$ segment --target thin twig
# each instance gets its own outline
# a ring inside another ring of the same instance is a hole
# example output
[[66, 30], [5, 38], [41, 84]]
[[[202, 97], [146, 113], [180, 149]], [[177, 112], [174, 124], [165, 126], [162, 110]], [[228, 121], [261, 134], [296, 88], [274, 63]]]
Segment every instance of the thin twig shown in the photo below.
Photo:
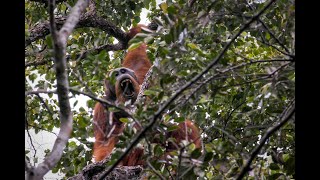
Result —
[[123, 111], [126, 115], [127, 116], [133, 120], [139, 127], [142, 127], [141, 123], [135, 118], [134, 118], [132, 113], [126, 109], [123, 108], [118, 106], [118, 105], [112, 102], [105, 99], [97, 98], [96, 96], [83, 92], [77, 90], [72, 88], [70, 88], [70, 91], [74, 93], [80, 94], [90, 97], [92, 99], [101, 103], [106, 107], [111, 106], [109, 107], [113, 107], [121, 111], [122, 113]]
[[277, 47], [276, 46], [265, 41], [259, 40], [261, 39], [255, 39], [258, 41], [268, 46], [270, 46], [275, 49], [279, 52], [292, 58], [295, 58], [295, 55], [290, 54], [281, 50]]
[[275, 39], [278, 44], [284, 49], [286, 49], [284, 50], [288, 53], [290, 53], [289, 49], [273, 34], [275, 33], [272, 33], [272, 32], [264, 22], [259, 18], [258, 20], [262, 25], [269, 33], [273, 39]]
[[179, 154], [178, 159], [179, 159], [178, 163], [176, 178], [178, 180], [179, 178], [179, 173], [181, 166], [182, 157], [183, 151], [184, 151], [186, 146], [185, 146], [181, 148], [180, 147]]
[[[28, 128], [26, 128], [27, 134], [30, 141], [31, 147], [33, 148], [34, 152], [33, 158], [34, 158], [35, 160], [37, 151], [33, 143], [32, 138], [31, 136]], [[28, 127], [28, 123], [26, 119], [26, 123]]]
[[235, 137], [223, 129], [218, 127], [215, 125], [214, 125], [210, 127], [218, 130], [225, 134], [230, 140], [231, 140], [233, 141], [229, 141], [234, 145], [238, 144], [236, 143], [239, 142], [236, 138], [237, 137]]
[[184, 172], [178, 179], [182, 179], [182, 177], [186, 175], [193, 167], [194, 169], [194, 165], [190, 166], [188, 169], [187, 168]]
[[50, 115], [54, 115], [53, 114], [51, 110], [48, 105], [39, 94], [36, 94], [36, 95], [40, 100], [45, 108], [46, 108]]
[[27, 91], [25, 92], [25, 96], [26, 96], [34, 94], [47, 93], [45, 94], [56, 93], [58, 92], [55, 90], [50, 91], [42, 89], [39, 89], [35, 91]]
[[94, 95], [94, 94], [91, 90], [87, 85], [87, 84], [83, 82], [81, 75], [78, 76], [79, 73], [80, 75], [79, 70], [77, 70], [77, 73], [73, 71], [71, 71], [71, 72], [82, 85], [82, 86], [86, 87], [85, 88], [89, 93]]
[[243, 102], [242, 102], [233, 109], [229, 114], [225, 121], [224, 130], [226, 128], [230, 118], [231, 118], [231, 116], [235, 111], [236, 110], [241, 107], [244, 103], [246, 103], [245, 99]]
[[150, 162], [150, 158], [152, 157], [148, 157], [146, 161], [148, 166], [160, 179], [165, 180], [165, 178], [154, 168]]
[[[290, 52], [286, 46], [280, 41], [268, 27], [261, 19], [262, 18], [258, 18], [257, 21], [261, 23], [265, 30], [269, 31], [268, 32], [275, 41], [284, 49], [285, 49], [286, 52], [290, 54]], [[251, 10], [254, 10], [254, 8], [247, 0], [246, 2], [248, 6]], [[262, 35], [261, 37], [263, 37]]]

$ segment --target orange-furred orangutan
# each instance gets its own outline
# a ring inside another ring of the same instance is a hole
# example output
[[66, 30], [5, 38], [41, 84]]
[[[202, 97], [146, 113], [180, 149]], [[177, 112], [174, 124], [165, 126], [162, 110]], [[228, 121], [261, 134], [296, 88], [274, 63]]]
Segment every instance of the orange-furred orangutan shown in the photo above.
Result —
[[[112, 102], [123, 103], [131, 100], [131, 105], [136, 101], [140, 88], [140, 86], [143, 82], [146, 74], [151, 67], [151, 63], [146, 53], [147, 45], [143, 43], [138, 47], [128, 51], [122, 63], [122, 67], [116, 69], [108, 74], [115, 77], [115, 83], [113, 84], [106, 80], [105, 81], [105, 99]], [[94, 161], [100, 161], [109, 156], [119, 139], [119, 136], [123, 131], [126, 125], [118, 119], [127, 117], [126, 113], [122, 112], [110, 112], [100, 103], [96, 103], [94, 110], [94, 123], [93, 125], [94, 129], [95, 141], [93, 149]], [[176, 143], [163, 144], [167, 152], [177, 149], [177, 145], [183, 140], [187, 140], [194, 143], [197, 148], [201, 148], [201, 142], [199, 130], [189, 119], [179, 124], [179, 128], [166, 134], [167, 138], [172, 137], [176, 140]], [[145, 165], [142, 157], [144, 150], [141, 148], [134, 148], [120, 164], [127, 166]], [[129, 30], [127, 35], [129, 39], [133, 38], [136, 34], [141, 32], [141, 27], [148, 27], [143, 25], [139, 25]]]

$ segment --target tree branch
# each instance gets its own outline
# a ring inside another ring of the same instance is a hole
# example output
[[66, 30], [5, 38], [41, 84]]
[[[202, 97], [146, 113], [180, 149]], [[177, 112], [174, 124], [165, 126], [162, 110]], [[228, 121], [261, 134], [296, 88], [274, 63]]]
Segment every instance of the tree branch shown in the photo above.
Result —
[[103, 104], [103, 105], [113, 107], [123, 112], [128, 116], [134, 120], [136, 123], [137, 121], [139, 125], [140, 124], [133, 116], [129, 111], [123, 108], [116, 105], [116, 104], [105, 99], [98, 98], [93, 95], [83, 92], [77, 90], [72, 88], [70, 88], [70, 91], [77, 94], [80, 94], [90, 97], [90, 98]]
[[40, 129], [47, 132], [52, 134], [56, 136], [59, 136], [54, 132], [50, 131], [41, 127], [36, 126], [34, 125], [30, 125], [29, 123], [26, 125], [32, 127], [36, 129]]
[[288, 48], [279, 40], [265, 23], [259, 18], [258, 20], [262, 25], [268, 32], [275, 41], [284, 49], [285, 49], [286, 52], [290, 54], [290, 52]]
[[42, 179], [45, 174], [57, 164], [61, 157], [64, 149], [67, 143], [72, 130], [72, 114], [68, 95], [69, 93], [69, 87], [67, 69], [65, 56], [66, 52], [66, 43], [68, 37], [71, 33], [75, 26], [79, 20], [81, 14], [85, 9], [88, 5], [88, 0], [78, 0], [75, 6], [73, 7], [69, 16], [65, 23], [59, 32], [56, 31], [56, 26], [54, 20], [54, 14], [55, 0], [49, 0], [50, 29], [53, 38], [54, 48], [54, 56], [56, 72], [57, 86], [58, 102], [60, 110], [60, 114], [59, 115], [61, 123], [60, 131], [52, 149], [51, 153], [45, 158], [43, 162], [38, 165], [33, 171], [28, 172], [28, 179], [36, 179], [34, 180]]
[[[256, 20], [261, 23], [265, 30], [268, 31], [268, 32], [275, 41], [289, 54], [290, 54], [290, 52], [288, 48], [279, 40], [263, 21], [259, 18]], [[251, 10], [254, 10], [254, 8], [247, 0], [246, 2], [248, 6]]]
[[70, 35], [75, 27], [78, 23], [80, 18], [80, 16], [85, 9], [89, 4], [89, 0], [84, 0], [82, 1], [78, 0], [76, 4], [72, 9], [66, 21], [63, 25], [59, 32], [59, 37], [61, 42], [65, 42], [62, 44], [66, 44], [67, 40], [67, 39]]
[[[91, 90], [87, 85], [87, 83], [85, 83], [82, 79], [82, 77], [78, 69], [76, 69], [72, 71], [71, 72], [76, 79], [80, 82], [83, 87], [85, 87], [85, 88], [89, 93], [94, 95], [94, 94]], [[75, 72], [76, 71], [78, 72]]]
[[157, 171], [159, 170], [156, 170], [150, 162], [150, 156], [149, 156], [146, 161], [148, 166], [161, 180], [165, 180], [165, 178]]
[[[37, 153], [37, 151], [33, 143], [32, 138], [28, 129], [29, 128], [26, 128], [27, 134], [30, 141], [31, 147], [33, 148], [34, 152], [33, 158], [35, 158], [35, 157]], [[26, 121], [27, 126], [29, 126], [27, 120]]]
[[39, 94], [36, 94], [36, 95], [39, 99], [40, 101], [47, 110], [48, 111], [50, 115], [54, 115], [53, 114], [51, 110], [47, 104]]
[[[69, 91], [76, 94], [81, 94], [91, 98], [92, 99], [99, 102], [105, 106], [113, 107], [118, 110], [123, 112], [127, 114], [126, 115], [133, 119], [134, 121], [138, 123], [138, 125], [140, 124], [133, 116], [129, 111], [123, 108], [116, 105], [116, 104], [105, 99], [99, 98], [94, 95], [95, 94], [90, 94], [83, 92], [80, 91], [73, 88], [69, 88]], [[25, 92], [25, 96], [34, 94], [47, 93], [45, 94], [53, 93], [57, 94], [57, 90], [48, 91], [46, 90], [39, 89], [36, 91], [27, 91]]]
[[[251, 163], [258, 154], [263, 146], [271, 135], [287, 123], [295, 113], [295, 103], [291, 106], [290, 106], [283, 111], [284, 116], [279, 118], [282, 120], [272, 127], [270, 127], [261, 139], [258, 146], [254, 149], [249, 159], [243, 167], [237, 178], [237, 180], [239, 180], [243, 178], [245, 174], [249, 171]], [[287, 109], [290, 108], [289, 110]]]
[[[126, 34], [126, 33], [109, 21], [104, 19], [101, 17], [97, 16], [94, 12], [90, 11], [88, 11], [88, 12], [81, 16], [80, 20], [79, 20], [78, 24], [76, 24], [74, 28], [80, 28], [89, 27], [98, 28], [104, 31], [108, 34], [114, 37], [121, 42], [125, 43], [125, 45], [128, 41], [128, 38]], [[30, 36], [25, 40], [25, 47], [26, 47], [36, 40], [43, 38], [50, 33], [50, 25], [49, 21], [46, 21], [46, 22], [38, 24], [29, 31]], [[54, 19], [57, 25], [57, 28], [60, 29], [66, 21], [66, 17], [59, 17]]]
[[286, 55], [292, 58], [295, 58], [295, 55], [290, 54], [281, 50], [277, 47], [274, 45], [267, 42], [263, 40], [261, 40], [257, 38], [257, 42], [258, 41], [268, 46], [270, 46], [275, 49], [282, 54]]
[[35, 91], [27, 91], [25, 92], [25, 96], [31, 95], [34, 94], [47, 93], [45, 94], [53, 93], [57, 93], [57, 91], [55, 90], [49, 91], [41, 89], [39, 89]]

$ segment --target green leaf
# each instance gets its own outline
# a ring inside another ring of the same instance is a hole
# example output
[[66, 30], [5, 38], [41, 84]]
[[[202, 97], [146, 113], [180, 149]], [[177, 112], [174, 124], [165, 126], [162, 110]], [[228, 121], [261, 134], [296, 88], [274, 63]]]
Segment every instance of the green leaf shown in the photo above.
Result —
[[56, 173], [60, 170], [59, 169], [58, 167], [55, 167], [50, 171], [55, 174]]
[[196, 159], [200, 157], [201, 155], [201, 150], [198, 148], [196, 148], [193, 152], [192, 150], [191, 157]]
[[135, 16], [134, 19], [134, 23], [139, 23], [140, 21], [141, 20], [139, 16]]
[[120, 118], [119, 120], [124, 123], [128, 123], [129, 121], [129, 119], [127, 118]]
[[160, 4], [160, 7], [165, 14], [166, 14], [169, 12], [167, 11], [168, 5], [164, 2]]
[[187, 43], [187, 46], [194, 50], [199, 48], [198, 47], [196, 44], [192, 43]]
[[79, 110], [81, 112], [86, 112], [86, 110], [82, 107], [80, 107]]
[[99, 53], [98, 58], [101, 62], [102, 61], [106, 59], [107, 54], [105, 50], [103, 50]]
[[138, 47], [143, 43], [141, 42], [137, 42], [139, 43], [134, 43], [129, 46], [128, 51], [132, 50]]
[[279, 164], [273, 163], [270, 164], [270, 169], [273, 170], [279, 170], [281, 168], [277, 165]]
[[212, 159], [213, 155], [213, 152], [207, 152], [205, 156], [204, 155], [204, 160], [202, 161], [207, 162], [208, 162]]
[[165, 151], [161, 146], [157, 144], [154, 148], [154, 150], [155, 156], [159, 156], [158, 157], [163, 155], [163, 154]]
[[157, 91], [151, 90], [145, 90], [144, 93], [144, 95], [151, 96], [155, 95], [153, 96], [155, 96], [159, 93]]
[[169, 132], [173, 131], [180, 128], [178, 127], [180, 126], [174, 125], [170, 126], [169, 126], [167, 130], [167, 132]]
[[267, 176], [267, 180], [276, 180], [282, 175], [284, 175], [280, 173], [276, 173], [274, 174], [273, 174], [268, 177]]
[[285, 160], [284, 168], [287, 173], [287, 174], [291, 175], [295, 173], [295, 158], [293, 156], [289, 156], [291, 157], [286, 161]]
[[78, 104], [78, 100], [77, 100], [73, 103], [73, 107], [74, 107]]
[[73, 141], [72, 141], [68, 143], [68, 147], [69, 151], [72, 151], [76, 149], [77, 147], [76, 143]]
[[174, 122], [181, 123], [179, 122], [184, 122], [185, 120], [185, 118], [183, 117], [178, 117], [174, 119]]
[[46, 45], [47, 45], [49, 49], [53, 49], [53, 42], [51, 34], [47, 36], [46, 37]]
[[266, 36], [266, 40], [270, 40], [270, 34], [268, 33], [267, 32], [265, 38]]
[[120, 110], [114, 107], [108, 107], [108, 111], [113, 112], [119, 112]]

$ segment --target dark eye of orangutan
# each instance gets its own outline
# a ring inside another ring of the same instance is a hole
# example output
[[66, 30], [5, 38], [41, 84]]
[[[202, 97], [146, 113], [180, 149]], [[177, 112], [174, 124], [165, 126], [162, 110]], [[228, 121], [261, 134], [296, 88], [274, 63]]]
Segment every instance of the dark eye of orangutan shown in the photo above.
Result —
[[125, 69], [120, 69], [120, 71], [123, 75], [126, 71]]

